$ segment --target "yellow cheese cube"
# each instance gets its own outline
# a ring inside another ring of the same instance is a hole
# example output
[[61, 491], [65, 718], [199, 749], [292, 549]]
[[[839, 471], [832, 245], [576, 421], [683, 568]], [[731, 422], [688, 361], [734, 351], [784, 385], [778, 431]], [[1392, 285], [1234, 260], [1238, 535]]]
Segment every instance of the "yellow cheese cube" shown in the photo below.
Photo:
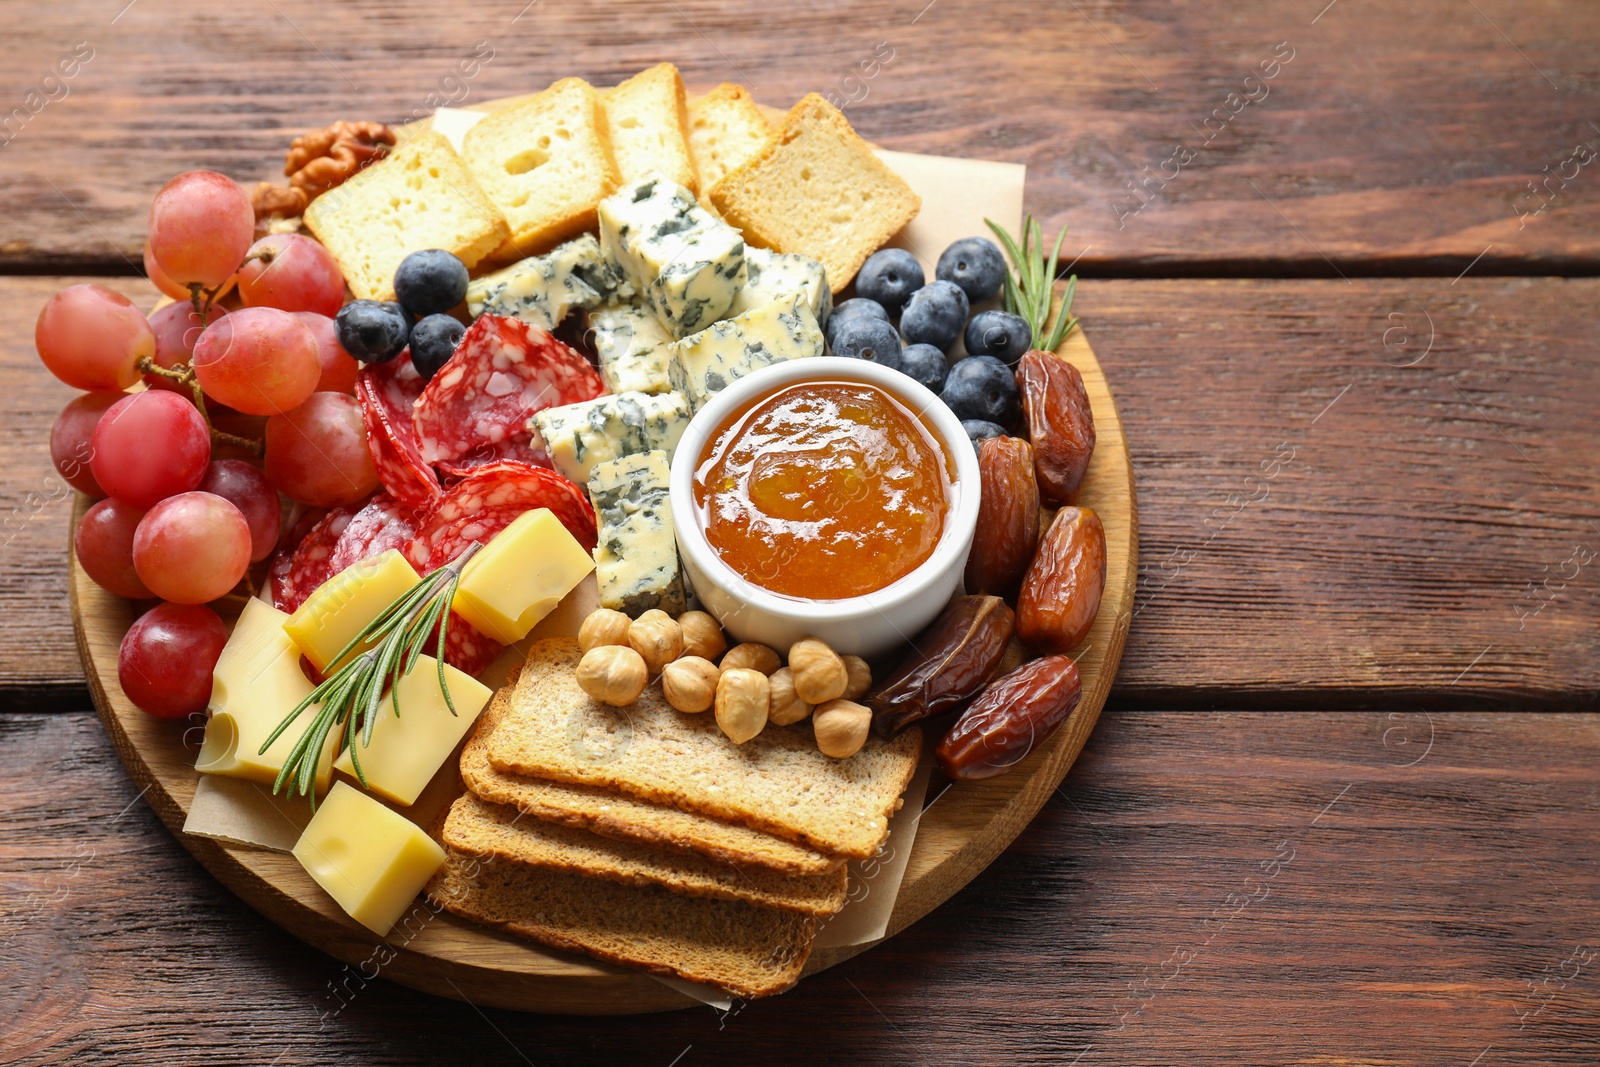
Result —
[[[265, 753], [259, 752], [262, 744], [283, 719], [311, 693], [314, 687], [300, 668], [300, 651], [284, 629], [289, 616], [261, 600], [248, 600], [214, 669], [210, 713], [196, 767], [200, 772], [245, 778], [269, 784], [274, 782], [289, 754], [319, 706], [308, 707]], [[331, 777], [332, 763], [342, 737], [342, 731], [331, 731], [316, 777], [317, 791], [325, 790]]]
[[505, 645], [521, 640], [573, 590], [595, 567], [591, 556], [548, 509], [538, 509], [522, 515], [481, 549], [465, 567], [453, 603], [454, 610], [481, 632]]
[[363, 746], [359, 736], [334, 765], [341, 772], [356, 778], [353, 756], [358, 756], [368, 790], [402, 805], [411, 806], [477, 718], [491, 696], [491, 690], [466, 673], [446, 664], [445, 679], [456, 714], [452, 715], [438, 683], [437, 660], [421, 654], [412, 669], [395, 687], [400, 710], [397, 718], [388, 693], [379, 706], [370, 744]]
[[414, 569], [398, 550], [389, 550], [374, 558], [353, 564], [320, 586], [289, 619], [284, 628], [317, 670], [327, 672], [331, 659], [396, 599], [421, 580]]
[[387, 934], [446, 858], [444, 851], [414, 823], [346, 783], [338, 781], [325, 799], [293, 848], [293, 854], [309, 874], [351, 917], [380, 937]]

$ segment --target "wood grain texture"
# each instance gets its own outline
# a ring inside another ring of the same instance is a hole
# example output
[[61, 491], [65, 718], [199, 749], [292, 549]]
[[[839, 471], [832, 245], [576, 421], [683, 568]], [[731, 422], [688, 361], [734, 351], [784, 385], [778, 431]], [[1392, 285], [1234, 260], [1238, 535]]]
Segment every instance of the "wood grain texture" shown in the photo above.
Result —
[[[439, 104], [529, 92], [570, 73], [607, 85], [665, 58], [678, 63], [692, 87], [742, 81], [763, 101], [784, 107], [810, 90], [836, 96], [864, 135], [890, 148], [1028, 163], [1030, 207], [1052, 228], [1072, 224], [1066, 255], [1088, 272], [1272, 271], [1456, 273], [1477, 256], [1480, 272], [1593, 271], [1600, 263], [1600, 181], [1574, 150], [1597, 145], [1592, 49], [1600, 13], [1578, 0], [1527, 6], [1508, 0], [1425, 0], [1417, 4], [1135, 3], [824, 3], [800, 5], [663, 0], [639, 3], [443, 5], [416, 0], [284, 1], [220, 10], [199, 0], [128, 4], [65, 0], [30, 11], [7, 37], [13, 60], [0, 75], [0, 129], [7, 179], [0, 187], [0, 266], [25, 270], [130, 269], [138, 261], [150, 196], [175, 172], [200, 165], [250, 180], [275, 177], [290, 137], [342, 117], [404, 121]], [[482, 41], [494, 56], [468, 79], [459, 70]], [[77, 72], [67, 79], [54, 72], [63, 59]]]
[[1600, 719], [1593, 715], [1166, 712], [1108, 712], [1067, 780], [1016, 844], [963, 892], [889, 943], [723, 1019], [708, 1008], [630, 1019], [535, 1017], [432, 998], [353, 971], [268, 925], [184, 853], [132, 787], [93, 714], [0, 716], [0, 1018], [0, 1060], [10, 1063], [137, 1066], [182, 1062], [230, 1064], [637, 1063], [659, 1067], [725, 1063], [1058, 1064], [1314, 1064], [1591, 1064], [1600, 1056], [1600, 986], [1595, 982], [1600, 873], [1591, 842], [1599, 811]]

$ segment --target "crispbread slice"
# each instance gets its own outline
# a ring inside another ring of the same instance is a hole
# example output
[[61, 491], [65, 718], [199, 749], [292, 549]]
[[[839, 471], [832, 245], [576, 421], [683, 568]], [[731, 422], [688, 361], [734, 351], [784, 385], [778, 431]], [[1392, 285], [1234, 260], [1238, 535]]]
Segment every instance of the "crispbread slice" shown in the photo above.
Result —
[[607, 135], [623, 186], [658, 173], [694, 192], [699, 186], [688, 145], [686, 92], [678, 70], [672, 63], [660, 63], [601, 93], [607, 120]]
[[447, 860], [426, 887], [428, 897], [453, 914], [562, 949], [585, 953], [599, 959], [718, 986], [739, 997], [754, 998], [780, 993], [795, 984], [809, 956], [815, 933], [815, 918], [738, 902], [688, 897], [654, 886], [629, 886], [564, 872], [484, 859], [447, 848]]
[[872, 855], [886, 837], [889, 816], [897, 809], [920, 756], [921, 734], [915, 727], [888, 741], [874, 737], [854, 756], [839, 761], [819, 753], [808, 721], [791, 727], [770, 727], [742, 746], [731, 743], [710, 715], [687, 715], [670, 708], [654, 685], [629, 706], [617, 709], [592, 700], [577, 686], [575, 670], [582, 653], [576, 639], [552, 638], [533, 643], [502, 724], [488, 739], [489, 762], [498, 770], [618, 789], [642, 798], [744, 823], [831, 853], [860, 859]]
[[469, 792], [456, 799], [442, 828], [442, 840], [450, 848], [482, 856], [490, 856], [532, 867], [557, 869], [626, 884], [659, 886], [690, 896], [735, 900], [802, 914], [825, 916], [835, 914], [845, 903], [847, 873], [845, 869], [821, 875], [789, 876], [754, 867], [742, 869], [715, 863], [689, 853], [670, 851], [618, 840], [526, 816], [513, 807], [487, 803]]
[[745, 88], [734, 83], [723, 83], [710, 92], [688, 103], [688, 144], [703, 194], [727, 173], [748, 163], [760, 153], [772, 135], [772, 126]]
[[811, 875], [840, 870], [846, 861], [743, 825], [723, 822], [708, 816], [650, 802], [602, 788], [559, 782], [496, 771], [488, 759], [488, 741], [509, 707], [513, 686], [500, 689], [480, 718], [462, 754], [459, 767], [466, 786], [477, 796], [493, 803], [511, 806], [540, 819], [587, 830], [604, 836], [696, 853], [726, 864], [762, 867], [789, 874]]

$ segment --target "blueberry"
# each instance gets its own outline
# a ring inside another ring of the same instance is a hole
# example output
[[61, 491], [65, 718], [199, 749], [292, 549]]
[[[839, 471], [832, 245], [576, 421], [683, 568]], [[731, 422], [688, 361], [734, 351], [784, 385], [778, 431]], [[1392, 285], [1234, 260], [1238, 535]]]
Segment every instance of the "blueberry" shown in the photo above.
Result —
[[963, 419], [962, 426], [972, 443], [975, 450], [979, 450], [983, 441], [990, 439], [1007, 436], [1006, 430], [1001, 426], [993, 422], [979, 419]]
[[966, 294], [953, 282], [935, 281], [917, 290], [908, 301], [901, 315], [901, 330], [909, 342], [931, 344], [947, 352], [960, 335], [968, 317], [970, 306]]
[[891, 369], [900, 369], [902, 350], [899, 334], [891, 324], [868, 316], [858, 316], [840, 326], [835, 335], [833, 355], [875, 362]]
[[874, 300], [890, 311], [901, 308], [912, 293], [925, 286], [925, 275], [923, 269], [912, 254], [902, 249], [886, 248], [872, 254], [860, 269], [856, 278], [856, 290], [861, 296]]
[[336, 315], [336, 330], [340, 345], [356, 359], [369, 363], [381, 363], [393, 359], [407, 344], [410, 321], [398, 303], [357, 300], [343, 306]]
[[981, 311], [973, 316], [965, 328], [965, 345], [970, 355], [993, 355], [1009, 366], [1015, 366], [1022, 356], [1031, 346], [1032, 331], [1030, 325], [1021, 316], [998, 310]]
[[831, 349], [836, 331], [847, 322], [862, 316], [868, 316], [886, 322], [890, 322], [890, 316], [885, 308], [873, 300], [859, 297], [844, 301], [834, 308], [825, 325], [825, 332], [828, 343]]
[[999, 248], [987, 238], [974, 237], [956, 241], [943, 252], [936, 266], [936, 279], [952, 282], [960, 287], [974, 304], [993, 298], [1000, 291], [1007, 273], [1007, 265]]
[[914, 344], [905, 347], [901, 354], [900, 370], [936, 394], [942, 391], [949, 370], [945, 355], [935, 346], [924, 344]]
[[399, 303], [419, 317], [446, 312], [460, 304], [466, 296], [469, 278], [466, 266], [450, 252], [438, 249], [430, 249], [411, 253], [402, 261], [394, 275], [394, 287]]
[[941, 397], [961, 420], [981, 420], [1006, 425], [1014, 423], [1020, 414], [1017, 386], [1011, 369], [994, 356], [971, 356], [958, 362], [950, 369]]
[[433, 314], [422, 319], [412, 328], [410, 338], [410, 352], [412, 364], [425, 380], [429, 380], [450, 358], [465, 332], [465, 326], [454, 317], [446, 314]]

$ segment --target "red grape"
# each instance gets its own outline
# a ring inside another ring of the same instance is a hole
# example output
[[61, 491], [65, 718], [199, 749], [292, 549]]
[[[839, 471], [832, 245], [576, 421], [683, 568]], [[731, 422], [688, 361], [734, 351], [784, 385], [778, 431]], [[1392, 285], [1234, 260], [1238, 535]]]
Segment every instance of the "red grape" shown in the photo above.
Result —
[[149, 227], [149, 245], [156, 264], [169, 281], [185, 287], [196, 284], [206, 289], [219, 288], [236, 272], [254, 237], [254, 212], [247, 194], [237, 183], [223, 174], [207, 171], [189, 171], [175, 177], [158, 192], [152, 204]]
[[173, 602], [187, 604], [207, 603], [229, 593], [243, 577], [250, 561], [251, 539], [249, 524], [236, 506], [219, 496], [204, 492], [186, 492], [163, 500], [148, 511], [136, 529], [132, 554], [138, 576], [156, 595]]
[[133, 564], [132, 553], [135, 531], [145, 512], [117, 500], [107, 499], [97, 503], [87, 510], [74, 534], [74, 548], [79, 563], [94, 582], [113, 594], [132, 599], [145, 599], [154, 595], [139, 577]]
[[[153, 361], [157, 366], [168, 369], [187, 364], [192, 360], [194, 346], [205, 326], [188, 301], [168, 303], [149, 314], [149, 321], [156, 341]], [[148, 387], [180, 392], [186, 396], [190, 395], [189, 388], [169, 378], [157, 374], [145, 373], [142, 377]], [[227, 312], [222, 308], [214, 306], [209, 312], [209, 321], [214, 322]]]
[[175, 282], [163, 272], [152, 254], [150, 243], [146, 240], [143, 251], [143, 264], [147, 278], [165, 295], [174, 299], [187, 302], [191, 300], [191, 295], [187, 289]]
[[93, 431], [106, 410], [123, 398], [125, 394], [110, 392], [95, 392], [78, 396], [65, 406], [52, 427], [50, 438], [51, 457], [57, 472], [75, 489], [93, 497], [103, 497], [108, 494], [95, 479], [91, 465]]
[[249, 248], [249, 255], [266, 254], [266, 259], [249, 259], [238, 271], [239, 295], [246, 306], [270, 307], [292, 312], [309, 311], [329, 316], [335, 315], [344, 302], [344, 281], [338, 265], [329, 251], [315, 239], [299, 234], [268, 234]]
[[286, 311], [260, 307], [238, 310], [207, 326], [196, 343], [192, 362], [204, 392], [220, 402], [246, 414], [273, 415], [296, 407], [312, 394], [321, 375], [317, 343], [309, 327]]
[[144, 711], [158, 718], [177, 719], [205, 710], [211, 694], [214, 669], [228, 639], [227, 627], [217, 613], [204, 606], [164, 603], [144, 614], [131, 626], [120, 644], [118, 663], [118, 681], [127, 697]]
[[138, 360], [155, 353], [155, 338], [146, 318], [129, 299], [100, 285], [80, 284], [67, 287], [50, 298], [37, 319], [35, 335], [37, 351], [48, 370], [67, 385], [83, 390], [124, 390], [139, 380]]
[[234, 504], [245, 518], [250, 530], [252, 547], [250, 558], [252, 562], [261, 560], [271, 553], [278, 541], [282, 523], [282, 513], [279, 495], [265, 476], [256, 466], [239, 459], [221, 459], [212, 461], [198, 490], [219, 496]]
[[91, 466], [94, 477], [108, 494], [136, 507], [147, 508], [169, 496], [195, 489], [200, 484], [210, 460], [210, 438], [206, 423], [191, 402], [172, 392], [147, 391], [122, 397], [105, 412], [91, 435]]
[[353, 393], [361, 365], [339, 344], [335, 319], [313, 312], [294, 312], [295, 317], [307, 325], [317, 343], [319, 360], [322, 370], [315, 392], [327, 391], [343, 393]]
[[297, 501], [317, 507], [330, 507], [358, 502], [378, 488], [379, 480], [368, 445], [359, 403], [352, 397], [341, 393], [317, 392], [296, 409], [269, 419], [266, 430], [266, 476], [278, 489]]

